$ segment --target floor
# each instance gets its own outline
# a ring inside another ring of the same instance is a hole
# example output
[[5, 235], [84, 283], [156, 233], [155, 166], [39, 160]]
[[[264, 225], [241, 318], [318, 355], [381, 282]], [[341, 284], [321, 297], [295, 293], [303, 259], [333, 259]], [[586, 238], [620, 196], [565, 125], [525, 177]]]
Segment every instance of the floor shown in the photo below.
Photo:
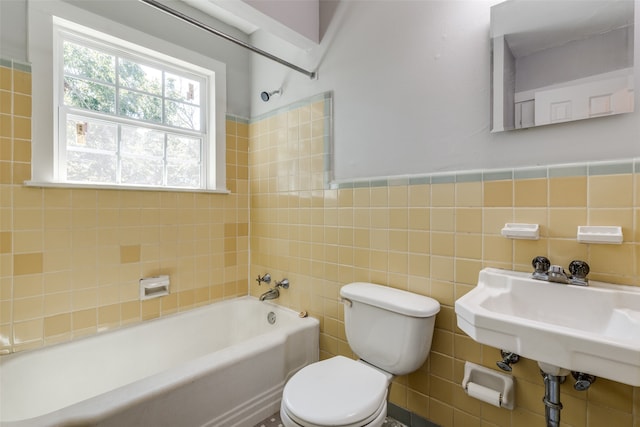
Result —
[[[280, 417], [279, 413], [276, 413], [255, 425], [255, 427], [283, 427]], [[384, 423], [383, 427], [407, 427], [406, 425], [399, 422], [388, 416]]]

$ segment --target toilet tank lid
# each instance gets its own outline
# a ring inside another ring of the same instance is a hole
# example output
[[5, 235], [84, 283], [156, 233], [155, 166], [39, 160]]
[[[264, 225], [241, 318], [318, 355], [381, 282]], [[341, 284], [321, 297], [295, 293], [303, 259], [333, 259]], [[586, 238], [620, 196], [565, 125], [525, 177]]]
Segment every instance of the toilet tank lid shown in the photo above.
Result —
[[440, 303], [432, 298], [401, 290], [385, 286], [369, 283], [359, 282], [348, 284], [343, 286], [340, 291], [341, 296], [350, 300], [374, 306], [408, 316], [419, 317], [429, 317], [438, 313], [440, 309]]

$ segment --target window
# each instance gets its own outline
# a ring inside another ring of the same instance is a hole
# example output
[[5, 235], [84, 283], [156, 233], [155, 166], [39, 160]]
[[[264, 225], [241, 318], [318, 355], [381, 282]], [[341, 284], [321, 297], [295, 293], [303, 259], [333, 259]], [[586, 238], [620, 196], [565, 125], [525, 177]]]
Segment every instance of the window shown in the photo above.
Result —
[[203, 118], [207, 115], [205, 99], [206, 77], [192, 74], [185, 70], [172, 68], [146, 57], [116, 50], [113, 46], [103, 45], [66, 33], [61, 33], [59, 50], [63, 90], [58, 91], [60, 168], [62, 179], [69, 182], [89, 182], [146, 186], [200, 188], [202, 180], [202, 148], [207, 136]]
[[[100, 32], [98, 28], [86, 28], [58, 16], [69, 10], [71, 16], [85, 15], [79, 21], [99, 24], [104, 18], [86, 16], [87, 12], [53, 1], [61, 7], [54, 6], [47, 10], [46, 2], [35, 2], [34, 11], [30, 10], [30, 28], [34, 28], [36, 42], [46, 44], [51, 57], [39, 55], [32, 59], [34, 103], [33, 121], [39, 123], [52, 123], [50, 127], [33, 126], [33, 185], [76, 185], [211, 190], [224, 190], [224, 140], [225, 74], [224, 65], [193, 52], [109, 21], [104, 24], [111, 34]], [[44, 93], [37, 88], [48, 67], [51, 71], [46, 88], [51, 94], [51, 103], [37, 101], [35, 96]], [[133, 44], [140, 39], [144, 44]], [[45, 41], [47, 29], [51, 31]]]

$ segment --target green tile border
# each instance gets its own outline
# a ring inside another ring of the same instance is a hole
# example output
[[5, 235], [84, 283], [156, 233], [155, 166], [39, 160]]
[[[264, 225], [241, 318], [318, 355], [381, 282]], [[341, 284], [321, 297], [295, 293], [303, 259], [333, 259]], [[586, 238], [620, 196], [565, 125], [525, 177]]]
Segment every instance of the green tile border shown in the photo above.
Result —
[[13, 69], [16, 70], [24, 72], [31, 73], [31, 65], [14, 61], [13, 62]]
[[537, 167], [536, 168], [532, 168], [514, 169], [514, 179], [533, 179], [548, 178], [548, 168]]
[[514, 170], [488, 170], [483, 172], [482, 177], [482, 181], [492, 181], [509, 180], [513, 180], [514, 174]]
[[0, 58], [0, 67], [10, 68], [16, 70], [31, 73], [31, 65], [27, 63], [6, 58]]
[[589, 176], [604, 175], [627, 174], [633, 173], [634, 169], [634, 162], [620, 163], [605, 163], [589, 165]]
[[435, 174], [431, 175], [431, 184], [435, 184], [455, 183], [456, 178], [456, 174], [455, 173], [452, 173], [448, 174]]
[[588, 176], [588, 164], [583, 164], [581, 165], [553, 165], [548, 168], [548, 174], [549, 178], [564, 177]]
[[226, 114], [225, 119], [228, 121], [232, 121], [238, 123], [245, 124], [249, 124], [249, 120], [250, 119], [239, 116], [231, 114]]
[[456, 183], [460, 183], [475, 182], [482, 181], [482, 172], [462, 172], [456, 174]]
[[376, 187], [380, 186], [438, 184], [478, 182], [487, 182], [503, 180], [540, 179], [563, 177], [590, 176], [625, 174], [640, 173], [640, 158], [628, 160], [595, 162], [580, 164], [539, 166], [508, 169], [463, 172], [451, 173], [438, 173], [421, 175], [380, 177], [367, 179], [336, 181], [331, 182], [327, 188], [337, 189], [350, 188]]
[[[275, 109], [251, 118], [249, 122], [251, 124], [277, 115], [282, 113], [291, 111], [298, 108], [320, 101], [324, 101], [331, 100], [332, 105], [333, 91], [328, 91], [315, 95], [296, 101], [292, 103]], [[327, 106], [325, 103], [325, 115], [327, 112]]]

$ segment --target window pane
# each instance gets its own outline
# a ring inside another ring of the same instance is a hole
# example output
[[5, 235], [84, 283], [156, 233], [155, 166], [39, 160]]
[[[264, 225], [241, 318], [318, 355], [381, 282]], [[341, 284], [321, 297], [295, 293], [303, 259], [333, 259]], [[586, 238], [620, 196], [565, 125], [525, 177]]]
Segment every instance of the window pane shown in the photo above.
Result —
[[156, 95], [162, 95], [162, 72], [157, 69], [120, 58], [118, 71], [119, 69], [120, 84], [123, 86]]
[[121, 184], [130, 184], [162, 186], [163, 180], [163, 159], [154, 160], [146, 158], [135, 158], [123, 157], [121, 161]]
[[69, 116], [67, 120], [66, 130], [67, 142], [67, 148], [81, 147], [88, 151], [94, 151], [101, 150], [115, 152], [117, 149], [117, 125], [105, 122], [92, 120], [76, 116]]
[[111, 86], [70, 77], [65, 77], [64, 82], [64, 104], [88, 110], [112, 114], [115, 114], [115, 89]]
[[187, 159], [200, 161], [201, 153], [201, 140], [197, 138], [191, 138], [174, 135], [167, 135], [167, 158], [172, 159]]
[[116, 183], [116, 172], [117, 160], [115, 155], [92, 152], [78, 151], [67, 150], [67, 180], [72, 181], [91, 182]]
[[166, 87], [165, 97], [197, 105], [200, 105], [200, 82], [170, 73], [165, 73], [165, 83]]
[[161, 98], [121, 89], [119, 92], [120, 97], [119, 114], [125, 116], [136, 119], [151, 121], [161, 123], [162, 121], [162, 102]]
[[200, 130], [200, 108], [186, 104], [172, 101], [166, 101], [166, 124], [178, 127], [195, 130]]
[[182, 162], [180, 163], [169, 163], [167, 166], [167, 185], [170, 186], [179, 187], [196, 188], [200, 187], [200, 168], [199, 164], [188, 162]]
[[66, 41], [63, 44], [63, 53], [64, 71], [65, 75], [72, 75], [85, 77], [89, 79], [115, 84], [115, 57], [87, 47]]
[[152, 157], [158, 157], [162, 158], [164, 155], [164, 133], [140, 127], [123, 126], [121, 132], [121, 149], [124, 154], [129, 154]]

